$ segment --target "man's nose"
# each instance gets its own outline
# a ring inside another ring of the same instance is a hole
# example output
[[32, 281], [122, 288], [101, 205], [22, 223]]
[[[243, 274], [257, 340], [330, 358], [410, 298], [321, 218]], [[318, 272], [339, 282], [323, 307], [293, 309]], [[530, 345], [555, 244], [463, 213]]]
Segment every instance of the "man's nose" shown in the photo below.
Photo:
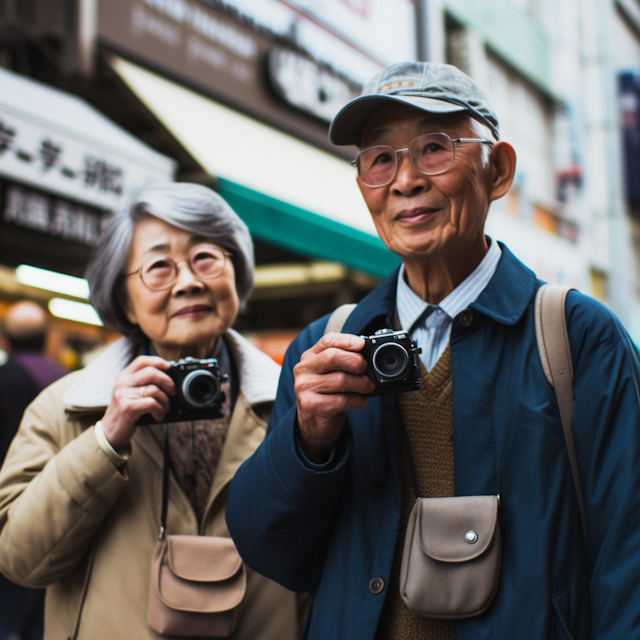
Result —
[[412, 160], [408, 149], [401, 149], [396, 151], [397, 161], [396, 173], [393, 183], [393, 188], [405, 195], [415, 192], [416, 188], [424, 186], [424, 180], [427, 176], [417, 169]]

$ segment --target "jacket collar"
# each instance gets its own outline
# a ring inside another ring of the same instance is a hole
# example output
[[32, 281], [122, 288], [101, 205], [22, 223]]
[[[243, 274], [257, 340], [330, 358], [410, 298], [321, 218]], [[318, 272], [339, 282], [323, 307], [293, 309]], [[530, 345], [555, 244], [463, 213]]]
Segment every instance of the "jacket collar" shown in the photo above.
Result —
[[476, 301], [470, 306], [499, 323], [513, 326], [524, 314], [534, 295], [537, 288], [537, 280], [535, 274], [514, 256], [503, 243], [499, 243], [502, 250], [502, 255], [494, 275]]
[[[66, 410], [76, 412], [90, 412], [103, 409], [110, 403], [116, 377], [135, 357], [133, 343], [127, 338], [121, 338], [108, 346], [93, 360], [85, 367], [79, 377], [63, 396], [63, 402]], [[240, 388], [250, 405], [274, 401], [280, 372], [280, 367], [268, 356], [254, 347], [238, 333], [230, 329], [224, 336], [238, 370]], [[255, 371], [260, 371], [262, 375], [256, 376]]]
[[[516, 258], [503, 243], [499, 242], [502, 254], [495, 273], [476, 301], [469, 306], [500, 323], [510, 325], [514, 324], [521, 318], [534, 295], [537, 285], [536, 275]], [[375, 289], [362, 300], [350, 315], [344, 325], [344, 332], [359, 334], [368, 334], [383, 326], [393, 327], [393, 314], [396, 302], [396, 291], [399, 266]]]

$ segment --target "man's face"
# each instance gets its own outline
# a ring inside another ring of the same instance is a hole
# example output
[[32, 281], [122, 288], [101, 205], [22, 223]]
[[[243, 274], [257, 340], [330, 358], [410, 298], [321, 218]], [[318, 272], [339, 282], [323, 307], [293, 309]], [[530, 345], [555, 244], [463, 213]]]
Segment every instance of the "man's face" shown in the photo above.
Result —
[[[484, 233], [484, 224], [491, 199], [491, 174], [488, 164], [483, 166], [481, 144], [455, 144], [455, 159], [450, 169], [443, 174], [428, 176], [420, 172], [413, 164], [407, 153], [400, 154], [397, 173], [391, 184], [381, 187], [367, 187], [358, 178], [358, 184], [372, 217], [380, 237], [389, 249], [407, 261], [451, 260], [480, 259], [487, 248]], [[479, 138], [478, 134], [473, 130], [471, 117], [465, 113], [437, 116], [400, 104], [389, 104], [375, 111], [365, 126], [362, 139], [362, 149], [378, 145], [388, 145], [394, 149], [408, 148], [413, 138], [428, 133], [445, 133], [451, 138]]]

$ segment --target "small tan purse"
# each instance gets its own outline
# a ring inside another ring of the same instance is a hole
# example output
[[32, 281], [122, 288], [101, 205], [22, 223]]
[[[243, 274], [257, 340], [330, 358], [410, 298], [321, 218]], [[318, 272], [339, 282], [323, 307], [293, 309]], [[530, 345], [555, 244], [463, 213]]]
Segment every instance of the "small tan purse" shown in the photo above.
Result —
[[492, 602], [498, 589], [501, 558], [501, 545], [498, 521], [498, 497], [489, 495], [483, 496], [433, 498], [417, 498], [409, 518], [404, 543], [400, 577], [400, 593], [403, 600], [412, 611], [429, 617], [454, 619], [472, 617], [483, 613]]
[[427, 498], [420, 498], [417, 475], [408, 435], [404, 423], [400, 421], [400, 435], [408, 457], [411, 482], [416, 498], [406, 529], [400, 573], [400, 595], [407, 606], [416, 613], [433, 618], [458, 619], [476, 616], [484, 612], [494, 599], [499, 584], [501, 557], [501, 543], [498, 516], [499, 497], [491, 495]]
[[165, 435], [165, 444], [160, 535], [155, 547], [151, 563], [147, 618], [148, 625], [157, 633], [175, 636], [225, 637], [232, 633], [237, 623], [238, 608], [244, 597], [246, 586], [246, 573], [244, 565], [231, 538], [204, 536], [180, 535], [165, 535], [169, 482], [168, 441]]

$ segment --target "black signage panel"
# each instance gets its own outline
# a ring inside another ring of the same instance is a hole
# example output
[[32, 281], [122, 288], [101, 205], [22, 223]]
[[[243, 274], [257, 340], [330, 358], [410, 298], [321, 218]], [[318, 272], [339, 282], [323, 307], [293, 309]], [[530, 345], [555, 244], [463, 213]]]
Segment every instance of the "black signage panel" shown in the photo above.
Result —
[[108, 212], [48, 194], [42, 191], [2, 179], [0, 183], [0, 263], [9, 266], [27, 264], [73, 275], [82, 276], [92, 250], [110, 216]]

